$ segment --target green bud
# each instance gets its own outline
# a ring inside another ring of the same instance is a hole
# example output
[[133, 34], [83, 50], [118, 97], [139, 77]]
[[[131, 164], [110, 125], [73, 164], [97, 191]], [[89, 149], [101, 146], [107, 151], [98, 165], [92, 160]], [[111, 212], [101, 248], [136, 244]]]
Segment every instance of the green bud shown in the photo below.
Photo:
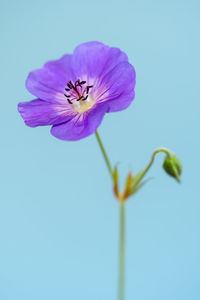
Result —
[[163, 167], [167, 174], [173, 177], [179, 182], [180, 182], [180, 176], [182, 172], [182, 166], [180, 162], [176, 156], [172, 154], [171, 154], [165, 158], [163, 165]]

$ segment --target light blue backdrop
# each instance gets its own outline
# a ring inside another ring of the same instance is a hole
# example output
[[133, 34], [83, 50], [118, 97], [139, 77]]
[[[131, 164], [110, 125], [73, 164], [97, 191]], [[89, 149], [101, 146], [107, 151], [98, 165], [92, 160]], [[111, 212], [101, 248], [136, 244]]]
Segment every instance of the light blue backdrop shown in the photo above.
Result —
[[47, 60], [56, 59], [66, 53], [71, 53], [76, 45], [84, 41], [99, 40], [109, 45], [119, 47], [127, 53], [137, 72], [136, 99], [132, 106], [123, 112], [110, 114], [105, 117], [99, 131], [113, 163], [118, 162], [123, 177], [131, 167], [135, 174], [147, 163], [153, 150], [160, 146], [166, 146], [178, 155], [184, 167], [181, 186], [162, 172], [162, 153], [157, 159], [149, 175], [155, 177], [138, 194], [127, 202], [126, 268], [127, 272], [126, 300], [196, 300], [200, 299], [200, 247], [199, 236], [200, 222], [199, 171], [199, 95], [200, 45], [199, 41], [200, 9], [199, 1], [189, 0], [149, 1], [145, 0], [101, 1], [60, 1], [1, 1], [0, 17], [1, 29], [1, 106], [1, 122], [0, 225], [0, 300], [43, 300], [116, 299], [118, 239], [118, 204], [112, 195], [110, 179], [94, 135], [79, 142], [63, 142], [52, 137], [47, 127], [32, 129], [25, 126], [16, 109], [18, 102], [34, 99], [23, 86], [28, 72], [43, 65]]

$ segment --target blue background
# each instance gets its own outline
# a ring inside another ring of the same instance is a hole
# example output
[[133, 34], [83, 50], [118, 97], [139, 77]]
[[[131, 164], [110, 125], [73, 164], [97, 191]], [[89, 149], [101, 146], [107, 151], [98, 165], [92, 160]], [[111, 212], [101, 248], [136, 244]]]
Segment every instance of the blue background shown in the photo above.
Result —
[[56, 59], [66, 53], [71, 53], [76, 45], [86, 41], [99, 40], [109, 45], [119, 47], [127, 53], [137, 73], [136, 97], [132, 106], [125, 111], [106, 115], [99, 130], [113, 164], [119, 162], [122, 184], [129, 169], [135, 173], [146, 165], [153, 150], [160, 146], [166, 146], [177, 154], [184, 166], [181, 186], [164, 173], [161, 167], [164, 155], [160, 154], [148, 175], [154, 178], [133, 198], [129, 199], [126, 208], [126, 300], [177, 300], [200, 299], [200, 250], [199, 233], [200, 225], [199, 172], [199, 72], [200, 66], [199, 55], [200, 3], [194, 0], [149, 1], [145, 0], [101, 1], [59, 1], [1, 1], [0, 17], [1, 29], [1, 111], [0, 124], [1, 128], [0, 217], [0, 300], [41, 300], [116, 299], [117, 281], [119, 206], [112, 194], [110, 179], [94, 136], [75, 142], [63, 142], [51, 136], [47, 127], [32, 129], [25, 126], [16, 109], [18, 102], [34, 99], [23, 86], [28, 72], [42, 66], [47, 60]]

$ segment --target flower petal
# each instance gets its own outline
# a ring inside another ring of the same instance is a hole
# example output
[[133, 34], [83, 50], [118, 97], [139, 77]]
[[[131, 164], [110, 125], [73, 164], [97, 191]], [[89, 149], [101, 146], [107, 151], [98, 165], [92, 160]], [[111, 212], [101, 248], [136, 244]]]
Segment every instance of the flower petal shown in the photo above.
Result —
[[106, 74], [118, 64], [124, 61], [128, 61], [127, 55], [118, 48], [111, 48], [99, 42], [89, 42], [80, 45], [75, 48], [72, 58], [73, 68], [78, 77], [83, 75], [87, 75], [87, 76], [92, 78], [101, 77], [102, 74]]
[[18, 104], [18, 110], [24, 120], [25, 124], [31, 127], [33, 127], [45, 125], [50, 125], [59, 124], [67, 121], [73, 118], [74, 114], [66, 106], [62, 105], [49, 103], [46, 101], [36, 99], [29, 102], [22, 102]]
[[65, 123], [58, 125], [54, 125], [51, 129], [51, 134], [56, 137], [63, 140], [74, 141], [79, 140], [90, 135], [94, 133], [98, 127], [100, 125], [104, 115], [107, 112], [108, 108], [106, 103], [104, 103], [96, 106], [96, 108], [92, 109], [81, 115], [78, 115], [73, 119]]
[[107, 112], [114, 112], [119, 111], [125, 109], [130, 105], [134, 98], [135, 94], [134, 89], [136, 81], [136, 74], [133, 66], [127, 62], [123, 62], [119, 64], [108, 73], [104, 76], [101, 82], [102, 85], [106, 86], [108, 93], [107, 93], [104, 98], [104, 95], [99, 97], [98, 102], [107, 102], [109, 107], [109, 111]]
[[29, 91], [38, 98], [52, 102], [52, 103], [64, 101], [64, 97], [65, 89], [66, 85], [69, 80], [73, 80], [75, 79], [71, 65], [71, 55], [64, 55], [61, 59], [47, 62], [41, 69], [30, 72], [26, 81], [26, 86]]

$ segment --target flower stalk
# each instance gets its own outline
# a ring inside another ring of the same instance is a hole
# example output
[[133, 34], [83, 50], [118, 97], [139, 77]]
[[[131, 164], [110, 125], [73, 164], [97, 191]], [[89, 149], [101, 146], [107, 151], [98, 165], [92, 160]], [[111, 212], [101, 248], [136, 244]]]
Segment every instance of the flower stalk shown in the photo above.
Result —
[[142, 182], [142, 180], [152, 166], [156, 156], [158, 153], [162, 152], [166, 154], [166, 157], [163, 164], [163, 168], [167, 174], [173, 177], [180, 183], [180, 176], [182, 172], [182, 168], [181, 164], [176, 156], [169, 151], [168, 149], [164, 148], [159, 148], [155, 150], [154, 150], [152, 154], [151, 158], [145, 169], [144, 169], [141, 171], [133, 178], [131, 192], [130, 194], [132, 195], [138, 191], [147, 181], [148, 180], [146, 180]]
[[118, 291], [118, 300], [124, 300], [125, 294], [125, 202], [121, 202], [120, 205], [120, 233], [119, 252], [119, 274]]
[[101, 139], [99, 134], [97, 130], [96, 130], [95, 134], [99, 145], [105, 161], [109, 172], [113, 180], [113, 172], [110, 161], [109, 160], [108, 156], [106, 152]]
[[148, 180], [143, 180], [143, 179], [153, 164], [156, 155], [161, 152], [165, 153], [166, 155], [163, 165], [163, 168], [167, 174], [175, 178], [180, 183], [180, 176], [182, 171], [182, 167], [177, 157], [173, 154], [166, 148], [159, 148], [153, 151], [150, 161], [144, 169], [134, 176], [133, 177], [132, 172], [129, 172], [126, 179], [124, 191], [122, 192], [119, 191], [119, 180], [118, 169], [116, 165], [113, 170], [104, 146], [97, 130], [95, 134], [103, 156], [109, 172], [111, 176], [113, 183], [113, 191], [115, 196], [119, 202], [120, 206], [120, 223], [119, 246], [119, 262], [118, 295], [118, 300], [125, 300], [125, 203], [128, 197], [136, 193]]
[[112, 178], [113, 182], [114, 189], [114, 193], [116, 197], [120, 202], [120, 226], [119, 247], [119, 263], [118, 294], [118, 300], [124, 300], [125, 284], [125, 202], [122, 195], [119, 193], [118, 186], [118, 172], [116, 166], [113, 171], [108, 157], [99, 134], [97, 130], [96, 132], [96, 137], [102, 153], [107, 166], [109, 172]]

